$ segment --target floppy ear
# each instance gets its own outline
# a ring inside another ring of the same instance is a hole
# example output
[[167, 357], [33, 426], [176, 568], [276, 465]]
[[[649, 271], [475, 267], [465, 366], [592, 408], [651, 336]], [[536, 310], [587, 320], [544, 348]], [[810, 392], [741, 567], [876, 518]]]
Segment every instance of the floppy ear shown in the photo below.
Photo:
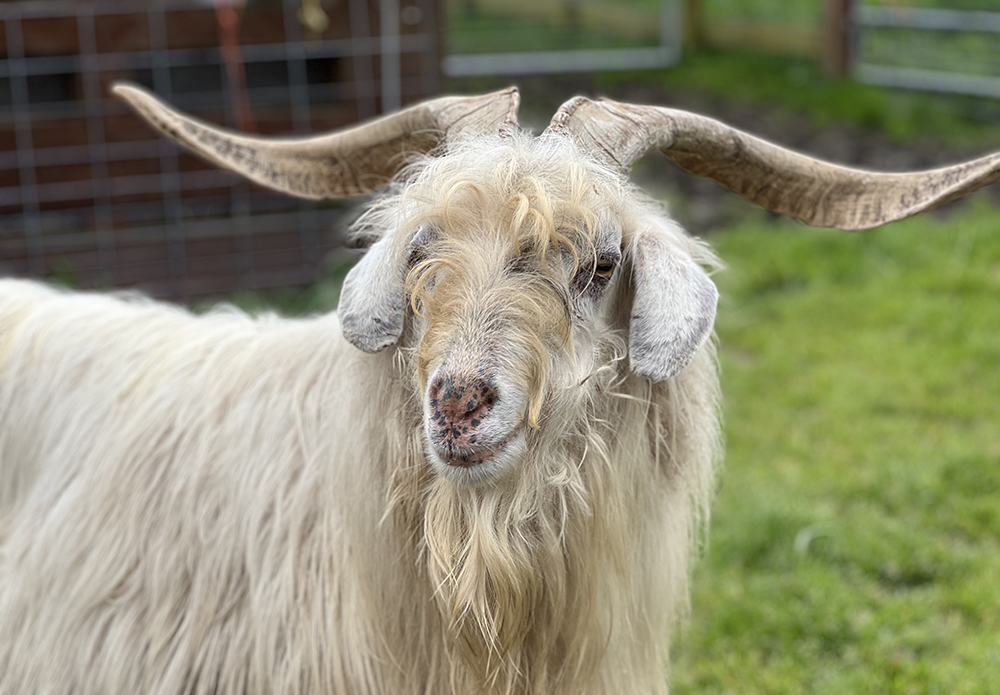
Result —
[[405, 304], [405, 294], [402, 261], [394, 233], [387, 233], [371, 246], [363, 258], [353, 267], [344, 280], [337, 311], [344, 337], [359, 349], [369, 353], [379, 352], [397, 341], [403, 331]]
[[635, 239], [631, 253], [634, 279], [634, 295], [630, 325], [630, 361], [633, 371], [654, 381], [661, 381], [679, 373], [711, 335], [719, 293], [706, 272], [684, 251], [654, 230], [646, 230]]

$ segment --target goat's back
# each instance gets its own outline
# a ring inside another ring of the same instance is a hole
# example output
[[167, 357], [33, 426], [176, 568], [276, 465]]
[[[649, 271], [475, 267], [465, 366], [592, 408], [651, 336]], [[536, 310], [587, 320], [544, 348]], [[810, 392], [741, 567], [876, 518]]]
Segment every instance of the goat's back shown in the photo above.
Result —
[[332, 659], [323, 635], [339, 630], [334, 621], [355, 619], [328, 611], [332, 599], [359, 613], [372, 610], [369, 597], [350, 595], [362, 586], [356, 575], [371, 575], [349, 551], [348, 529], [379, 529], [380, 509], [363, 501], [379, 499], [364, 439], [370, 428], [363, 413], [372, 396], [352, 381], [365, 372], [350, 365], [359, 353], [342, 341], [335, 317], [298, 321], [249, 317], [230, 308], [199, 316], [145, 299], [61, 292], [32, 282], [4, 280], [0, 291], [0, 550], [0, 693], [167, 693], [212, 691], [212, 682], [244, 683], [248, 692], [306, 692], [336, 681], [331, 673], [315, 672], [315, 683], [288, 687], [287, 678], [302, 672], [300, 660], [323, 665], [319, 671], [364, 669], [343, 664], [370, 658], [375, 649], [364, 634]]

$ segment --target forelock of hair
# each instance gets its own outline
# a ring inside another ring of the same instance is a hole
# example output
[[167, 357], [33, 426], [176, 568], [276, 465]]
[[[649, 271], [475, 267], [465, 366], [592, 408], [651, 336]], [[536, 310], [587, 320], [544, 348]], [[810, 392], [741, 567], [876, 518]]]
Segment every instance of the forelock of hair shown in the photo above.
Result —
[[566, 248], [577, 257], [593, 252], [594, 237], [605, 215], [621, 216], [628, 187], [623, 178], [582, 155], [570, 139], [554, 135], [533, 136], [521, 132], [511, 137], [481, 136], [451, 144], [442, 156], [420, 158], [401, 174], [401, 183], [377, 200], [354, 224], [376, 236], [397, 231], [396, 242], [406, 246], [420, 227], [429, 227], [437, 240], [478, 236], [484, 233], [509, 233], [515, 253], [534, 253], [544, 256], [550, 249], [559, 250]]

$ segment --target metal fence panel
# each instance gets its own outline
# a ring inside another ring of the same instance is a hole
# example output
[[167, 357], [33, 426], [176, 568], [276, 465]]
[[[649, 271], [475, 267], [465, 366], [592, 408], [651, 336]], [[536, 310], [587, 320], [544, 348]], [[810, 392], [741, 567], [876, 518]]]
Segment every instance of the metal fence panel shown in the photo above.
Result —
[[858, 79], [872, 84], [966, 94], [994, 98], [1000, 96], [1000, 12], [983, 8], [992, 6], [975, 0], [951, 2], [948, 7], [935, 7], [933, 2], [924, 2], [919, 6], [899, 4], [857, 4], [852, 13], [855, 41], [853, 72]]
[[[137, 286], [154, 295], [185, 299], [233, 291], [303, 284], [315, 279], [321, 258], [338, 245], [333, 229], [342, 212], [341, 206], [298, 201], [260, 189], [181, 151], [176, 145], [157, 136], [122, 103], [108, 95], [111, 83], [122, 78], [138, 82], [182, 109], [205, 120], [236, 128], [239, 119], [219, 43], [219, 30], [211, 0], [91, 1], [0, 2], [0, 272], [63, 277], [79, 285]], [[246, 94], [258, 132], [265, 134], [309, 133], [335, 129], [438, 93], [440, 56], [436, 0], [350, 0], [322, 5], [328, 20], [327, 28], [311, 33], [299, 19], [300, 0], [256, 0], [243, 13], [240, 38]]]

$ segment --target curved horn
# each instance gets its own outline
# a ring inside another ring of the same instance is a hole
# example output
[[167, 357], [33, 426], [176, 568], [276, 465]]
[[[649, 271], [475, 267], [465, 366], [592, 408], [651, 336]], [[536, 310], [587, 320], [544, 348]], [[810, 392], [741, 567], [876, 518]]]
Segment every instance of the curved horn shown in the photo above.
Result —
[[559, 108], [546, 132], [562, 133], [574, 139], [583, 150], [606, 164], [626, 170], [651, 149], [657, 149], [689, 172], [712, 179], [764, 208], [792, 217], [813, 226], [858, 230], [871, 228], [942, 205], [1000, 179], [1000, 152], [950, 167], [913, 173], [878, 173], [843, 167], [802, 155], [729, 127], [713, 119], [669, 108], [627, 104], [603, 99], [597, 102], [578, 96]]
[[429, 152], [447, 140], [485, 132], [508, 132], [516, 127], [519, 96], [515, 87], [481, 96], [437, 98], [345, 130], [319, 136], [294, 139], [250, 137], [210, 125], [174, 110], [147, 91], [135, 85], [119, 83], [113, 86], [113, 93], [126, 100], [153, 127], [213, 164], [234, 171], [263, 186], [298, 197], [314, 199], [347, 197], [367, 193], [384, 186], [408, 161], [411, 154]]

